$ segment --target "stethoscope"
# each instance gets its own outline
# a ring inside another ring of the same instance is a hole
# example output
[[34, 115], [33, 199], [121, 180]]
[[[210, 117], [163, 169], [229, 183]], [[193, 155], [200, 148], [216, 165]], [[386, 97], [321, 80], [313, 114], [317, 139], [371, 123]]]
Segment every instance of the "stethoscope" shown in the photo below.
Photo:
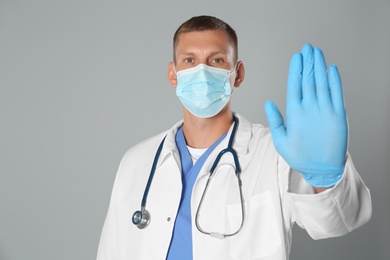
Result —
[[[236, 133], [239, 121], [237, 117], [233, 116], [235, 124], [234, 124], [227, 148], [223, 149], [217, 156], [210, 170], [208, 179], [199, 204], [196, 214], [195, 219], [195, 223], [198, 230], [202, 233], [217, 238], [221, 239], [235, 235], [240, 232], [244, 224], [245, 218], [245, 211], [243, 195], [242, 190], [242, 182], [240, 176], [241, 172], [241, 168], [236, 151], [233, 148], [233, 143]], [[242, 216], [241, 223], [239, 227], [235, 232], [229, 233], [221, 233], [213, 231], [209, 232], [202, 229], [199, 223], [198, 218], [200, 214], [202, 205], [210, 183], [212, 179], [215, 175], [218, 164], [222, 156], [227, 153], [231, 153], [233, 157], [235, 166], [231, 165], [234, 169], [238, 182], [240, 196], [241, 208], [241, 212]], [[151, 219], [151, 215], [145, 208], [148, 194], [155, 172], [158, 160], [166, 137], [164, 137], [159, 146], [155, 155], [151, 170], [141, 203], [141, 209], [135, 212], [132, 217], [132, 221], [139, 229], [143, 229], [149, 225]]]

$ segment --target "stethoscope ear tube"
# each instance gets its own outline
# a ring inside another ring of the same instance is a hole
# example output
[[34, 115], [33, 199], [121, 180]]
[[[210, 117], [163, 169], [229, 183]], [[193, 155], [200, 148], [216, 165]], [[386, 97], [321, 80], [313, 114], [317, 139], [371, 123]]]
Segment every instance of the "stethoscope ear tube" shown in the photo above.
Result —
[[[222, 239], [235, 235], [241, 231], [243, 227], [245, 220], [245, 204], [242, 191], [242, 183], [240, 173], [241, 175], [241, 168], [236, 151], [233, 148], [233, 143], [236, 132], [238, 125], [238, 119], [234, 116], [235, 125], [234, 126], [229, 140], [228, 147], [224, 149], [219, 153], [210, 170], [210, 174], [208, 179], [197, 210], [195, 217], [195, 223], [197, 228], [200, 232], [204, 234], [209, 235], [215, 238]], [[235, 232], [231, 233], [208, 232], [202, 229], [199, 223], [198, 219], [200, 215], [202, 205], [208, 189], [209, 184], [217, 171], [217, 167], [221, 158], [225, 154], [230, 152], [234, 159], [235, 166], [234, 164], [235, 173], [237, 178], [240, 196], [241, 208], [241, 213], [242, 217], [240, 226]]]
[[241, 211], [241, 223], [239, 227], [235, 232], [229, 233], [222, 233], [211, 231], [213, 232], [208, 232], [202, 229], [199, 223], [199, 218], [203, 202], [205, 197], [208, 190], [209, 185], [214, 175], [214, 172], [210, 174], [208, 179], [204, 190], [199, 203], [195, 217], [195, 224], [198, 230], [202, 233], [218, 239], [223, 239], [227, 237], [233, 236], [239, 233], [242, 229], [244, 225], [245, 221], [245, 203], [242, 190], [242, 183], [240, 174], [241, 173], [236, 170], [236, 174], [239, 190], [240, 197]]

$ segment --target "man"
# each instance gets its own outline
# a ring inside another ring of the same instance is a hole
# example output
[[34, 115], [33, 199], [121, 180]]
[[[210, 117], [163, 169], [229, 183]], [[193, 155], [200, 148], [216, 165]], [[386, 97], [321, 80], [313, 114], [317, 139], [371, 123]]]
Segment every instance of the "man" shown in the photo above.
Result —
[[233, 29], [223, 21], [211, 16], [200, 16], [192, 18], [180, 26], [174, 35], [174, 61], [168, 64], [168, 78], [183, 105], [184, 120], [178, 123], [171, 129], [147, 140], [129, 150], [122, 159], [116, 178], [107, 217], [103, 229], [97, 258], [101, 260], [138, 259], [288, 259], [291, 245], [291, 232], [294, 222], [306, 229], [312, 238], [317, 239], [343, 235], [366, 223], [371, 215], [371, 201], [369, 192], [356, 171], [347, 152], [347, 125], [340, 78], [336, 67], [331, 65], [328, 76], [322, 52], [308, 45], [292, 57], [288, 82], [286, 124], [273, 102], [266, 102], [266, 109], [270, 130], [260, 125], [254, 125], [238, 114], [231, 112], [230, 99], [232, 92], [242, 84], [245, 74], [244, 63], [238, 60], [237, 37]]

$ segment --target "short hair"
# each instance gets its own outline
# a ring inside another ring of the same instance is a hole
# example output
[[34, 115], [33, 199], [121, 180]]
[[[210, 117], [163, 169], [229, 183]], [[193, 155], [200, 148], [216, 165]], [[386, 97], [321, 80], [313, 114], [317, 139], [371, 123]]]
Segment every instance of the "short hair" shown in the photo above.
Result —
[[230, 25], [218, 18], [211, 16], [201, 15], [203, 16], [196, 16], [191, 18], [182, 24], [176, 31], [173, 38], [173, 58], [175, 62], [175, 51], [178, 41], [179, 36], [183, 33], [199, 31], [218, 30], [226, 32], [233, 46], [234, 55], [233, 58], [236, 63], [238, 59], [238, 40], [237, 35], [233, 28]]

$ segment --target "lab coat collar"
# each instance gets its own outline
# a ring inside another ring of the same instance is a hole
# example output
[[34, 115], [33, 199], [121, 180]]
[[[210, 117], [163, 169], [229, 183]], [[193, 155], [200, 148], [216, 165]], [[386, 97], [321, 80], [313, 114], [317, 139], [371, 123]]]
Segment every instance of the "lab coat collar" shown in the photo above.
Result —
[[[239, 123], [235, 138], [234, 140], [233, 147], [236, 151], [238, 155], [239, 156], [247, 153], [249, 148], [249, 143], [252, 136], [252, 124], [245, 118], [239, 114], [238, 113], [234, 113], [234, 114], [238, 119]], [[227, 146], [228, 141], [231, 135], [233, 128], [233, 126], [230, 127], [227, 137], [225, 138], [226, 142], [225, 146]]]
[[[246, 119], [238, 113], [233, 114], [238, 118], [239, 122], [238, 128], [236, 134], [234, 141], [233, 146], [239, 156], [247, 153], [249, 148], [249, 143], [252, 136], [252, 124]], [[166, 139], [159, 159], [158, 166], [160, 166], [166, 159], [168, 155], [172, 154], [176, 160], [179, 166], [180, 164], [180, 157], [177, 146], [175, 141], [176, 133], [183, 124], [184, 120], [180, 120], [170, 129], [166, 133]], [[217, 147], [216, 150], [220, 147], [227, 147], [228, 142], [233, 129], [233, 124], [230, 128], [226, 137]]]
[[157, 166], [158, 168], [168, 157], [168, 155], [172, 155], [175, 159], [177, 164], [181, 167], [180, 156], [176, 143], [176, 134], [179, 128], [183, 125], [184, 121], [185, 120], [180, 120], [180, 121], [176, 123], [173, 127], [166, 132], [165, 135], [166, 136], [165, 141]]

